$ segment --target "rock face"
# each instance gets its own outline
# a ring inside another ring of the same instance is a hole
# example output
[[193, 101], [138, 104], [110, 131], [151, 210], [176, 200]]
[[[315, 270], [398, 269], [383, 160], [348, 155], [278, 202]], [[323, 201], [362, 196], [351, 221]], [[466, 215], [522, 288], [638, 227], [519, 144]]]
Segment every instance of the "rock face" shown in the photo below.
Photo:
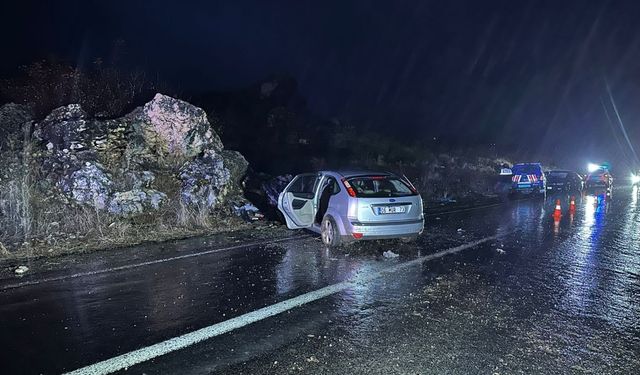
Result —
[[78, 104], [72, 104], [56, 109], [43, 120], [35, 125], [34, 136], [39, 144], [37, 155], [45, 179], [42, 184], [56, 188], [67, 201], [76, 204], [86, 205], [118, 215], [130, 216], [158, 209], [164, 205], [181, 201], [185, 204], [215, 210], [242, 191], [238, 185], [247, 169], [247, 162], [239, 153], [225, 150], [220, 139], [211, 126], [204, 111], [186, 102], [157, 93], [153, 100], [123, 117], [110, 120], [90, 119]]

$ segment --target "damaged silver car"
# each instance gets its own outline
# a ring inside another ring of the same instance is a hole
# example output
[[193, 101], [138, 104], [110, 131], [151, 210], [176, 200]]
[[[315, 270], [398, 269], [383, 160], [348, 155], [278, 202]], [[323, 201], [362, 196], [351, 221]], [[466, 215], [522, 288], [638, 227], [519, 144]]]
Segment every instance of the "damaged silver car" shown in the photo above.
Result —
[[320, 234], [325, 245], [332, 247], [338, 246], [343, 243], [359, 240], [399, 238], [406, 240], [413, 240], [423, 231], [424, 225], [423, 203], [420, 195], [408, 179], [388, 173], [374, 173], [359, 171], [322, 171], [317, 173], [301, 174], [296, 176], [279, 196], [278, 205], [290, 229], [308, 229]]

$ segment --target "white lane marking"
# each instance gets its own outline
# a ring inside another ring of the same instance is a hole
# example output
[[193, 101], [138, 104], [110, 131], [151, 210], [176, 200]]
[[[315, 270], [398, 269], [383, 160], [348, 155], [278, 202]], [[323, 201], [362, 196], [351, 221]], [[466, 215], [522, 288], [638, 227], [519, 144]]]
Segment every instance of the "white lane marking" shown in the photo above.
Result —
[[212, 338], [303, 305], [381, 277], [422, 263], [466, 250], [496, 239], [500, 236], [488, 237], [399, 264], [371, 274], [357, 277], [310, 292], [298, 296], [239, 316], [156, 344], [126, 353], [67, 373], [69, 375], [85, 375], [108, 374], [133, 366]]
[[205, 251], [149, 261], [142, 262], [104, 269], [77, 273], [69, 275], [65, 275], [21, 282], [7, 285], [0, 287], [0, 291], [18, 288], [26, 286], [37, 285], [43, 283], [59, 281], [87, 276], [96, 275], [130, 269], [167, 262], [221, 252], [234, 250], [247, 247], [257, 246], [289, 241], [300, 239], [304, 239], [311, 236], [305, 235], [259, 242], [247, 243], [223, 248], [219, 248]]

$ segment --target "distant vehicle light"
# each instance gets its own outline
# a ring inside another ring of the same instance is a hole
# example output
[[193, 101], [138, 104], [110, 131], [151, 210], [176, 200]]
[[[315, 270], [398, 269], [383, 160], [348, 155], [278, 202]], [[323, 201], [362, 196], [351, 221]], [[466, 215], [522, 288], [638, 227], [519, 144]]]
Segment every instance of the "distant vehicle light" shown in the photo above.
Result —
[[588, 172], [591, 173], [592, 173], [602, 168], [602, 166], [597, 164], [591, 163], [589, 163], [587, 167]]
[[632, 184], [636, 184], [640, 183], [640, 175], [632, 174], [631, 176], [631, 180]]

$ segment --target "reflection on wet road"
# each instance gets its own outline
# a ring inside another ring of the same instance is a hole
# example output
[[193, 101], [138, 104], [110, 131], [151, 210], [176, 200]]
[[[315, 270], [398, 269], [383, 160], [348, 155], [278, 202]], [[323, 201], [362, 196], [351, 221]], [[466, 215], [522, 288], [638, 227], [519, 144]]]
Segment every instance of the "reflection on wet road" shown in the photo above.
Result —
[[[346, 373], [419, 373], [610, 372], [637, 373], [640, 368], [640, 208], [637, 188], [615, 190], [613, 196], [589, 195], [575, 197], [576, 212], [569, 212], [570, 196], [513, 202], [500, 206], [428, 218], [426, 234], [415, 244], [384, 242], [355, 246], [349, 250], [327, 251], [316, 238], [228, 251], [129, 270], [4, 290], [0, 294], [2, 349], [10, 373], [56, 373], [72, 370], [245, 314], [336, 283], [369, 275], [415, 258], [489, 236], [498, 236], [498, 240], [361, 284], [319, 300], [131, 368], [134, 373]], [[561, 199], [562, 216], [556, 219], [552, 216], [556, 199]], [[402, 254], [398, 259], [386, 259], [380, 255], [387, 249]]]

